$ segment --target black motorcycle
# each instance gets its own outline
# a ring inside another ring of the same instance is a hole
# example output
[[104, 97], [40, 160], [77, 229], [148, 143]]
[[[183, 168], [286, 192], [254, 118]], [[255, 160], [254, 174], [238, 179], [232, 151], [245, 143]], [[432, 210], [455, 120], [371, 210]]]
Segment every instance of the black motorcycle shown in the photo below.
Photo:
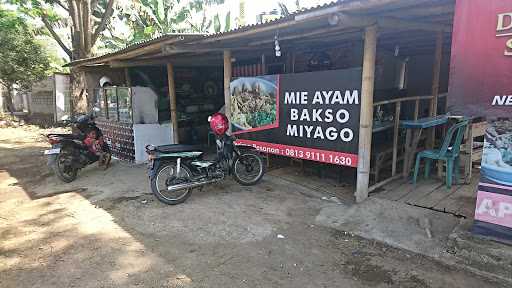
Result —
[[146, 146], [146, 152], [149, 156], [149, 174], [152, 192], [161, 202], [172, 205], [183, 203], [191, 194], [193, 189], [221, 181], [228, 175], [232, 175], [237, 182], [246, 186], [257, 184], [262, 178], [265, 172], [263, 160], [259, 154], [253, 147], [235, 145], [233, 137], [226, 134], [216, 138], [216, 144], [217, 152], [214, 160], [206, 160], [202, 158], [204, 154], [200, 147], [180, 144], [157, 146], [150, 145]]
[[[78, 171], [83, 168], [101, 159], [99, 156], [91, 152], [89, 148], [84, 141], [88, 134], [91, 130], [95, 131], [97, 140], [103, 137], [101, 131], [96, 125], [94, 121], [94, 113], [87, 115], [82, 115], [72, 119], [63, 121], [63, 123], [72, 127], [72, 134], [58, 134], [52, 133], [47, 135], [48, 141], [52, 146], [52, 148], [43, 152], [48, 158], [48, 165], [60, 180], [67, 183], [74, 181], [77, 177]], [[110, 160], [111, 155], [109, 146], [104, 142], [102, 146], [103, 160], [106, 168]]]

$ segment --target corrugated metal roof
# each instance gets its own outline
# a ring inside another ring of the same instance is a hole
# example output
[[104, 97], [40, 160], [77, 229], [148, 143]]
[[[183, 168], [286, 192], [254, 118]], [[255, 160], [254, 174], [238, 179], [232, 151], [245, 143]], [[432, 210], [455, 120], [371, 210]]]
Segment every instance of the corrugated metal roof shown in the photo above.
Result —
[[[185, 38], [189, 37], [192, 38], [201, 36], [205, 36], [205, 34], [182, 33], [167, 33], [169, 34], [165, 34], [149, 39], [147, 39], [132, 43], [120, 49], [113, 52], [108, 53], [106, 54], [116, 53], [128, 50], [130, 50], [136, 47], [145, 46], [151, 44], [153, 44], [157, 42], [171, 39], [179, 37], [183, 37]], [[107, 54], [102, 55], [103, 56]]]
[[182, 40], [198, 39], [207, 35], [205, 34], [178, 33], [171, 33], [167, 34], [161, 35], [160, 36], [130, 44], [125, 47], [115, 51], [92, 57], [76, 60], [66, 64], [65, 66], [73, 66], [74, 64], [78, 64], [90, 61], [98, 60], [109, 57], [113, 56], [144, 47], [161, 42], [173, 39], [182, 38]]

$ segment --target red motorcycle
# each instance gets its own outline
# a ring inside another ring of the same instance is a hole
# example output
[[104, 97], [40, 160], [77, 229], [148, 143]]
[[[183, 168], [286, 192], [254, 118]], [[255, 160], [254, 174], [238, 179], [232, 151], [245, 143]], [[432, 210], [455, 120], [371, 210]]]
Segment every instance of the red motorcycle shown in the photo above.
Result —
[[[47, 135], [48, 141], [52, 146], [52, 148], [43, 152], [48, 158], [48, 166], [56, 175], [62, 181], [68, 183], [74, 181], [77, 177], [79, 170], [95, 162], [100, 162], [101, 166], [107, 169], [111, 156], [109, 145], [103, 141], [103, 137], [101, 132], [94, 122], [94, 113], [87, 115], [83, 115], [63, 122], [72, 126], [73, 134], [57, 134], [53, 133]], [[98, 152], [91, 150], [92, 145], [98, 146], [93, 150], [98, 150]], [[90, 137], [94, 137], [94, 140], [91, 141]]]

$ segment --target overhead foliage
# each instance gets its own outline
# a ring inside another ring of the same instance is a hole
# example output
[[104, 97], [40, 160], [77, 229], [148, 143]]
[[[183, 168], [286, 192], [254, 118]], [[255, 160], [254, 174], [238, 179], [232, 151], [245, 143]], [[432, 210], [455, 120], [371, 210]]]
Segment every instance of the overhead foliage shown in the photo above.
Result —
[[296, 0], [294, 4], [296, 4], [295, 5], [294, 9], [290, 10], [286, 4], [282, 2], [279, 2], [277, 3], [280, 11], [281, 16], [288, 16], [294, 11], [299, 11], [303, 9], [304, 7], [301, 5], [300, 0]]
[[214, 29], [215, 33], [218, 33], [223, 31], [226, 32], [230, 30], [231, 28], [231, 17], [230, 12], [227, 12], [226, 16], [225, 17], [224, 28], [222, 31], [222, 25], [221, 23], [219, 14], [216, 14], [214, 17]]
[[[44, 78], [50, 70], [50, 62], [45, 50], [35, 39], [33, 29], [28, 25], [24, 19], [12, 11], [5, 10], [0, 5], [0, 83], [7, 87], [9, 92], [14, 85], [27, 89], [34, 83]], [[12, 111], [12, 99], [10, 94], [7, 98], [7, 105]]]
[[[193, 0], [189, 1], [171, 0], [134, 0], [129, 6], [124, 8], [122, 13], [120, 13], [120, 19], [127, 23], [132, 32], [130, 43], [153, 38], [162, 35], [173, 33], [205, 33], [211, 30], [212, 25], [217, 25], [221, 23], [217, 16], [212, 19], [207, 15], [207, 8], [214, 5], [224, 4], [224, 0]], [[192, 20], [198, 15], [201, 16], [199, 21]], [[227, 20], [225, 27], [229, 28], [229, 20]], [[226, 19], [230, 18], [229, 13]]]
[[[36, 19], [40, 19], [50, 34], [70, 58], [74, 60], [91, 56], [92, 49], [103, 32], [106, 28], [114, 11], [114, 6], [115, 0], [13, 0], [9, 0], [10, 3], [16, 5], [20, 11], [27, 15]], [[69, 38], [72, 45], [68, 45], [65, 40], [58, 34], [56, 30], [63, 27], [69, 28]]]

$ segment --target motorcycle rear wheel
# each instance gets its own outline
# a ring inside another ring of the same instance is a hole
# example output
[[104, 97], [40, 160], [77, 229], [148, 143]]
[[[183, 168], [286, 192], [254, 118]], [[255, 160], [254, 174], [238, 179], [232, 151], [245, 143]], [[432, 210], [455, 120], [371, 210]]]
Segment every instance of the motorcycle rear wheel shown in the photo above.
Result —
[[249, 186], [256, 185], [262, 178], [265, 172], [265, 168], [262, 157], [255, 151], [244, 151], [238, 156], [234, 159], [232, 168], [235, 181], [244, 186]]
[[75, 168], [68, 164], [66, 166], [65, 162], [70, 162], [65, 158], [67, 157], [71, 157], [71, 156], [65, 153], [61, 153], [56, 156], [56, 160], [53, 162], [52, 169], [58, 178], [62, 181], [66, 183], [69, 183], [74, 181], [77, 177], [78, 173], [78, 169]]
[[169, 205], [176, 205], [184, 202], [192, 195], [192, 188], [178, 190], [174, 192], [167, 191], [167, 187], [176, 184], [182, 184], [188, 181], [192, 178], [192, 173], [188, 167], [181, 165], [179, 175], [177, 173], [177, 165], [173, 162], [166, 163], [159, 167], [154, 176], [151, 177], [151, 190], [158, 200]]

